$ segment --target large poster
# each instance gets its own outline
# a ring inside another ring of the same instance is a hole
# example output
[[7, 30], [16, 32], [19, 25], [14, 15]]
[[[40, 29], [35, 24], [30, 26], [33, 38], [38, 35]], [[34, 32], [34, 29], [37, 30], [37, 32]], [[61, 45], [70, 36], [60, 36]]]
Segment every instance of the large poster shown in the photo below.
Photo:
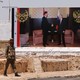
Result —
[[[49, 27], [47, 24], [48, 29], [47, 33], [48, 32], [47, 38], [48, 36], [47, 40], [49, 45], [46, 46], [49, 47], [63, 47], [64, 45], [65, 44], [66, 44], [66, 47], [79, 47], [79, 43], [80, 45], [79, 41], [80, 37], [79, 39], [79, 23], [77, 23], [73, 20], [73, 11], [79, 10], [79, 8], [72, 8], [68, 7], [62, 8], [54, 7], [50, 7], [52, 8], [14, 8], [14, 14], [15, 14], [12, 19], [14, 18], [14, 21], [13, 21], [15, 25], [13, 27], [15, 28], [13, 31], [15, 32], [15, 31], [17, 32], [13, 34], [17, 42], [14, 43], [21, 47], [43, 47], [43, 37], [44, 35], [42, 31], [42, 17], [44, 17], [44, 15], [43, 15], [46, 10], [48, 14], [47, 20], [49, 24]], [[59, 36], [59, 18], [61, 14], [63, 18], [63, 24], [60, 25], [62, 26], [60, 30], [64, 32], [62, 32], [64, 35], [64, 39], [65, 43], [62, 42], [63, 40], [63, 38], [61, 38], [61, 41], [60, 45], [58, 45], [59, 39], [60, 41]], [[28, 40], [28, 44], [27, 46], [27, 42]], [[74, 23], [76, 23], [76, 24], [75, 26]], [[52, 26], [53, 23], [53, 28]], [[26, 12], [27, 10], [27, 14]], [[18, 35], [16, 36], [14, 35]], [[18, 29], [16, 30], [15, 29], [16, 29]]]

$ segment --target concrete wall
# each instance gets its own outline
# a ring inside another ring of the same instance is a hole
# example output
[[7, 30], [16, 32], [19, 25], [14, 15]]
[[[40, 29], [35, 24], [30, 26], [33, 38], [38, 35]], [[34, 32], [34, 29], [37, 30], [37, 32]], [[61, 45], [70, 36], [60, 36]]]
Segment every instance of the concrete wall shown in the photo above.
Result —
[[9, 40], [11, 37], [11, 23], [10, 22], [6, 22], [2, 21], [4, 22], [0, 23], [0, 41], [1, 41], [4, 40], [2, 41]]
[[[7, 1], [3, 0], [3, 2], [0, 2], [0, 40], [9, 40], [11, 37], [11, 9], [9, 14], [9, 8], [6, 6], [9, 6], [9, 2], [8, 1], [10, 0], [5, 0]], [[10, 13], [10, 17], [9, 15]]]

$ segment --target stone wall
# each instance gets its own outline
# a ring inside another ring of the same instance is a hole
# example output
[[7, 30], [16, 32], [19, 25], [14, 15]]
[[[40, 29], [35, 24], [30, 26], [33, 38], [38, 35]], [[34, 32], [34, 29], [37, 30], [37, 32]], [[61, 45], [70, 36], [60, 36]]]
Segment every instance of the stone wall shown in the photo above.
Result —
[[[27, 71], [28, 63], [29, 62], [22, 60], [17, 60], [15, 64], [16, 64], [17, 71], [20, 72], [27, 72], [28, 70]], [[3, 74], [5, 66], [6, 60], [1, 60], [0, 63], [0, 74]], [[13, 71], [11, 67], [11, 65], [9, 65], [7, 72], [10, 73], [14, 72]]]
[[[71, 57], [65, 59], [61, 57], [62, 58], [58, 57], [60, 58], [49, 58], [51, 57], [45, 58], [37, 57], [36, 55], [34, 56], [33, 54], [32, 56], [18, 57], [18, 59], [16, 61], [16, 65], [17, 71], [21, 73], [22, 72], [46, 72], [61, 71], [65, 71], [69, 70], [72, 71], [76, 70], [80, 70], [80, 56], [73, 57], [69, 58]], [[0, 59], [0, 74], [3, 74], [5, 66], [6, 60], [7, 59]], [[8, 73], [13, 73], [11, 66], [9, 66], [8, 71]]]
[[68, 71], [80, 70], [80, 56], [74, 56], [76, 57], [71, 57], [70, 59], [70, 57], [65, 60], [66, 59], [63, 60], [62, 58], [62, 61], [59, 61], [58, 57], [56, 60], [58, 61], [54, 61], [54, 58], [52, 61], [44, 60], [46, 61], [43, 60], [41, 61], [43, 70], [44, 72], [55, 71], [63, 71], [70, 70]]
[[41, 61], [42, 63], [42, 67], [44, 72], [49, 72], [52, 71], [50, 72], [55, 71], [67, 71], [68, 69], [68, 61]]
[[80, 57], [76, 57], [69, 59], [68, 68], [70, 70], [80, 70]]
[[8, 43], [8, 41], [7, 40], [3, 41], [0, 40], [0, 48], [6, 48], [6, 47]]

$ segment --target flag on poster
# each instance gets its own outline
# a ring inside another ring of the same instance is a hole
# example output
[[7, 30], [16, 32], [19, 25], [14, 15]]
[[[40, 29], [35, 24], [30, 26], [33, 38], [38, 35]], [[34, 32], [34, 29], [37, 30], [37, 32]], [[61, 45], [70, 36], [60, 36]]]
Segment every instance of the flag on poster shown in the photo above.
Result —
[[[57, 19], [57, 23], [59, 21], [60, 13], [60, 8], [58, 8]], [[57, 24], [56, 27], [57, 32], [59, 27]]]
[[15, 16], [17, 19], [18, 20], [14, 23], [16, 24], [15, 27], [17, 26], [17, 33], [16, 31], [17, 37], [17, 45], [18, 47], [23, 46], [28, 42], [29, 38], [29, 30], [30, 32], [29, 28], [30, 24], [29, 26], [29, 14], [28, 16], [29, 12], [28, 8], [16, 8], [18, 9], [14, 12], [17, 13], [15, 15], [17, 16]]
[[58, 19], [59, 21], [60, 13], [60, 8], [58, 8], [57, 20]]

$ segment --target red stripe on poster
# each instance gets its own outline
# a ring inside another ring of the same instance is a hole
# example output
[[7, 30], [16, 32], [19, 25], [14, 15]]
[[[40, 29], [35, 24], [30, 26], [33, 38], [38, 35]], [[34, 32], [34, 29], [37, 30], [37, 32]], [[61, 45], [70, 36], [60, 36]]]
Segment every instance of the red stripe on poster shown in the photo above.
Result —
[[[17, 22], [17, 47], [20, 47], [20, 23], [18, 19]], [[17, 8], [17, 12], [20, 13], [20, 8]]]

